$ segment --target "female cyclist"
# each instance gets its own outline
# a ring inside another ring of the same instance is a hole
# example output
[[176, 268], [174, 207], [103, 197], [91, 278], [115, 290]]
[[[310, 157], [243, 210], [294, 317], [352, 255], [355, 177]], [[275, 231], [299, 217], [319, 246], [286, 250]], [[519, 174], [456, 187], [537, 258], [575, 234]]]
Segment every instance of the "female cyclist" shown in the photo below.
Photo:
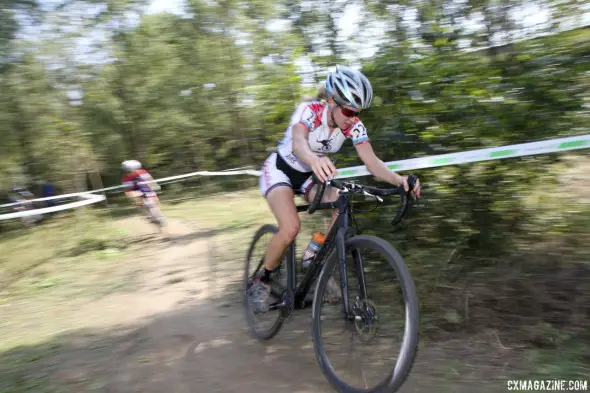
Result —
[[[358, 117], [361, 111], [370, 107], [373, 96], [372, 88], [369, 81], [361, 72], [345, 66], [337, 66], [335, 71], [328, 75], [325, 82], [326, 102], [314, 101], [301, 103], [296, 110], [283, 139], [276, 150], [266, 159], [259, 181], [259, 188], [278, 222], [278, 232], [273, 237], [266, 251], [264, 272], [257, 278], [252, 290], [252, 300], [258, 311], [267, 311], [271, 276], [280, 263], [282, 255], [300, 231], [300, 220], [295, 206], [294, 195], [301, 194], [308, 202], [312, 201], [317, 190], [317, 186], [312, 187], [311, 176], [313, 172], [322, 182], [334, 178], [337, 173], [334, 164], [326, 155], [337, 152], [346, 140], [350, 139], [356, 150], [359, 157], [374, 176], [378, 179], [396, 186], [403, 184], [407, 192], [409, 188], [407, 177], [401, 176], [389, 170], [386, 166], [375, 154], [370, 143], [365, 127]], [[322, 202], [335, 201], [338, 197], [337, 190], [327, 186]], [[338, 211], [334, 211], [326, 233], [328, 232], [338, 217]], [[420, 197], [420, 184], [418, 180], [412, 193]]]

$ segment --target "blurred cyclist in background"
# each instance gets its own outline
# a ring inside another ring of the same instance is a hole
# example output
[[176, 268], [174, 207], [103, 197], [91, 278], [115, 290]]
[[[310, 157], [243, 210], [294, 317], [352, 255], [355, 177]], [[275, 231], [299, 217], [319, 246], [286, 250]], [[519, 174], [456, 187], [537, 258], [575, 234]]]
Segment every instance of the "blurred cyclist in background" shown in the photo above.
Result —
[[151, 175], [144, 169], [139, 161], [135, 160], [127, 160], [122, 162], [121, 167], [126, 172], [122, 179], [122, 183], [125, 187], [125, 192], [126, 196], [134, 201], [137, 207], [142, 208], [146, 208], [147, 212], [147, 218], [152, 222], [163, 225], [163, 218], [160, 212], [159, 205], [159, 199], [156, 192], [161, 190], [160, 186], [156, 183]]

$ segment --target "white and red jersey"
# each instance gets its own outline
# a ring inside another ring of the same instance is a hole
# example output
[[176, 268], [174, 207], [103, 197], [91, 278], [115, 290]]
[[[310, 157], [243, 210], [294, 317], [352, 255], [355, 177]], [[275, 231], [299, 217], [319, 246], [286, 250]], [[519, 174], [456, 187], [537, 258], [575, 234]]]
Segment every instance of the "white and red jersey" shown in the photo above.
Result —
[[286, 131], [283, 139], [277, 149], [278, 152], [287, 164], [295, 170], [304, 173], [311, 172], [311, 168], [293, 154], [293, 143], [292, 130], [293, 126], [299, 123], [303, 124], [309, 131], [308, 140], [311, 150], [319, 156], [322, 156], [339, 151], [346, 139], [350, 139], [354, 145], [363, 143], [367, 143], [369, 139], [364, 125], [356, 116], [353, 123], [348, 129], [344, 130], [337, 128], [330, 134], [330, 129], [328, 125], [328, 115], [329, 109], [327, 104], [317, 101], [301, 103], [297, 108], [291, 119], [289, 126]]
[[127, 192], [128, 191], [140, 191], [146, 196], [155, 196], [156, 194], [150, 184], [143, 183], [151, 180], [151, 176], [146, 170], [142, 169], [137, 170], [133, 171], [128, 174], [124, 175], [121, 181]]

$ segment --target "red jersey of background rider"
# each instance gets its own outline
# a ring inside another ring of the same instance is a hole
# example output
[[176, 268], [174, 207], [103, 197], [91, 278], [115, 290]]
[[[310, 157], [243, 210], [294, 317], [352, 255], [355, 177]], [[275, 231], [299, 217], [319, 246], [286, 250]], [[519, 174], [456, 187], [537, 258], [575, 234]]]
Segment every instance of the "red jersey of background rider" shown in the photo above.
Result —
[[149, 180], [149, 173], [143, 169], [139, 169], [123, 176], [122, 181], [123, 185], [126, 187], [126, 191], [141, 191], [145, 193], [153, 193], [153, 191], [149, 184], [139, 184]]

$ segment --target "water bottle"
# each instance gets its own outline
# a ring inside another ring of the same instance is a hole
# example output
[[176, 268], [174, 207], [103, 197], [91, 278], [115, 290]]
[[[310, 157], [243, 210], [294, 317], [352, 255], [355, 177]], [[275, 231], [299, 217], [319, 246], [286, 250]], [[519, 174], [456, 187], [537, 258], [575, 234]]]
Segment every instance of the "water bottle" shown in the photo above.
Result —
[[303, 255], [302, 262], [303, 269], [307, 269], [310, 265], [317, 252], [320, 250], [325, 240], [325, 235], [320, 232], [314, 232], [310, 241]]

